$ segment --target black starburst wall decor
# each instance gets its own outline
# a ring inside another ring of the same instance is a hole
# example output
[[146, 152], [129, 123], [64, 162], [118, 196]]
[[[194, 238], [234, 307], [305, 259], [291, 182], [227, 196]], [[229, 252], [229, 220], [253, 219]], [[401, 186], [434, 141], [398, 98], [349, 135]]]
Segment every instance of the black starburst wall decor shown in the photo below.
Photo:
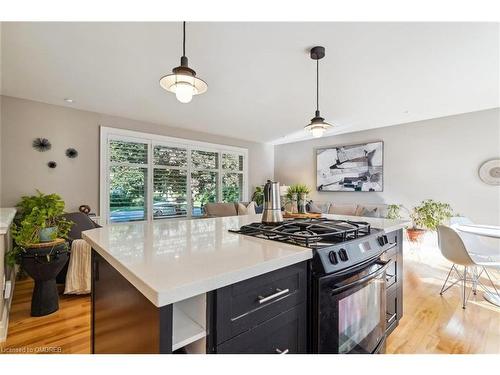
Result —
[[57, 167], [57, 163], [54, 161], [49, 161], [47, 164], [48, 167], [52, 169], [56, 168]]
[[52, 146], [49, 140], [45, 138], [35, 138], [32, 143], [32, 147], [36, 150], [40, 152], [44, 152], [50, 150]]
[[76, 158], [78, 155], [78, 151], [76, 149], [72, 148], [68, 148], [65, 153], [68, 158]]

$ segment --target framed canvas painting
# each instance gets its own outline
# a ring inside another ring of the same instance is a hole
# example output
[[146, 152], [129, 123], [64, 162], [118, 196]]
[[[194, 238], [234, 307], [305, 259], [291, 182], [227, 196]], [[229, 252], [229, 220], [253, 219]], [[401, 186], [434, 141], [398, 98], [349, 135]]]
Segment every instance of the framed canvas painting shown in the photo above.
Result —
[[383, 141], [324, 148], [316, 149], [317, 165], [317, 190], [327, 192], [347, 191], [378, 192], [383, 192]]

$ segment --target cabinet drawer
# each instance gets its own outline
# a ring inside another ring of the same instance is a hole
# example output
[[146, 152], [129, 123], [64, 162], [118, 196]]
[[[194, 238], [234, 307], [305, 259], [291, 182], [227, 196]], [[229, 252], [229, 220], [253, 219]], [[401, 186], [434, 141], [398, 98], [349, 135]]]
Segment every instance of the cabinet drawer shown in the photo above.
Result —
[[223, 343], [217, 347], [217, 353], [234, 354], [242, 353], [253, 354], [289, 354], [305, 353], [306, 349], [306, 304], [303, 303], [295, 307], [274, 317], [251, 330]]
[[306, 297], [306, 290], [307, 276], [306, 261], [285, 268], [262, 275], [220, 289], [215, 293], [216, 321], [216, 338], [215, 343], [219, 344], [256, 326], [305, 301]]

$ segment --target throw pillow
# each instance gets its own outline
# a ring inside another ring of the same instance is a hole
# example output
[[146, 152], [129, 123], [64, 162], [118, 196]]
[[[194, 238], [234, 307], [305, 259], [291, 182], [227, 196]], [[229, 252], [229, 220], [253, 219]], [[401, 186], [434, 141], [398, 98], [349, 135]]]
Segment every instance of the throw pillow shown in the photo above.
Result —
[[376, 218], [380, 217], [380, 215], [378, 211], [378, 208], [371, 208], [373, 209], [368, 208], [364, 208], [362, 213], [361, 216], [367, 217], [371, 217]]
[[237, 210], [237, 212], [239, 216], [243, 215], [247, 215], [248, 213], [247, 207], [243, 204], [242, 203], [238, 203]]
[[315, 213], [323, 213], [322, 209], [313, 201], [310, 201], [308, 205], [308, 212]]
[[238, 215], [247, 215], [256, 214], [255, 207], [255, 202], [252, 201], [245, 206], [245, 204], [240, 202], [238, 203], [237, 207], [237, 211]]
[[350, 216], [354, 216], [356, 212], [357, 206], [356, 204], [331, 204], [328, 211], [329, 214], [346, 215]]
[[250, 215], [256, 214], [256, 205], [254, 201], [252, 201], [247, 205], [246, 210], [247, 208], [247, 214]]

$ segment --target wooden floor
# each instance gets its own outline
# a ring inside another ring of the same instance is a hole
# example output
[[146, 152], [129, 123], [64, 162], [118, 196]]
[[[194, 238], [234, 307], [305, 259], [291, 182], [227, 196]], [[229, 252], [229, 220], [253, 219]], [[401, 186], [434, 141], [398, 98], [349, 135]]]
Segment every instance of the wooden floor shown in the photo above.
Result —
[[0, 343], [0, 353], [27, 353], [31, 354], [42, 353], [90, 353], [90, 295], [79, 296], [60, 295], [59, 310], [52, 314], [42, 317], [30, 317], [31, 296], [34, 284], [31, 279], [16, 282], [10, 316], [7, 339], [6, 343]]
[[[451, 264], [443, 258], [435, 244], [435, 238], [420, 246], [405, 243], [404, 258], [404, 315], [399, 325], [387, 340], [387, 353], [426, 354], [446, 354], [500, 353], [500, 308], [495, 306], [484, 300], [482, 291], [478, 291], [476, 297], [471, 293], [466, 309], [462, 309], [461, 298], [461, 288], [457, 285], [452, 287], [441, 296], [440, 291]], [[496, 271], [490, 271], [490, 275], [497, 281], [500, 274]], [[496, 286], [500, 284], [495, 280]], [[485, 285], [487, 280], [482, 280]]]
[[[399, 326], [388, 339], [387, 353], [500, 353], [500, 309], [483, 300], [482, 292], [472, 297], [464, 311], [461, 306], [460, 291], [457, 285], [440, 297], [439, 292], [450, 265], [442, 258], [434, 246], [405, 246], [404, 316]], [[59, 311], [48, 316], [36, 318], [30, 316], [30, 301], [33, 284], [30, 279], [16, 284], [7, 341], [0, 345], [0, 352], [36, 353], [42, 351], [60, 353], [90, 353], [90, 296], [61, 296]]]

